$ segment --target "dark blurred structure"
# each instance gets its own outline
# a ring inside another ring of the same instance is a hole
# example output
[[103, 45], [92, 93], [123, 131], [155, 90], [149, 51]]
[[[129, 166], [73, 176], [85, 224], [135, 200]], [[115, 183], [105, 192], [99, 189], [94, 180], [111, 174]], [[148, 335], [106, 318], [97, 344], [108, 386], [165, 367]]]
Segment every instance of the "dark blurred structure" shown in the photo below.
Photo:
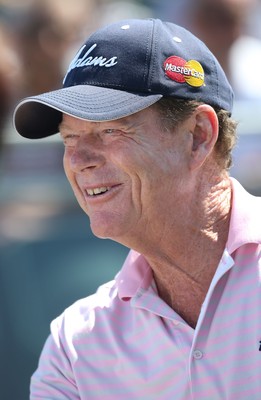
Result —
[[[90, 231], [88, 219], [78, 206], [63, 172], [62, 163], [63, 146], [58, 139], [31, 141], [20, 138], [13, 130], [10, 118], [15, 103], [21, 97], [59, 87], [69, 60], [85, 36], [97, 27], [116, 19], [135, 17], [149, 17], [153, 14], [169, 20], [172, 15], [187, 24], [189, 15], [185, 7], [191, 1], [198, 4], [200, 0], [178, 0], [174, 1], [158, 0], [129, 1], [91, 0], [0, 0], [0, 131], [3, 143], [0, 159], [0, 386], [0, 400], [28, 400], [30, 376], [36, 367], [41, 349], [48, 334], [50, 321], [74, 301], [95, 291], [98, 285], [113, 278], [121, 266], [128, 250], [114, 242], [95, 238]], [[261, 103], [242, 100], [235, 105], [235, 117], [240, 120], [239, 146], [235, 149], [234, 165], [232, 172], [252, 193], [261, 194], [261, 170], [260, 166], [261, 142]]]
[[9, 36], [9, 31], [6, 26], [5, 23], [1, 22], [2, 15], [1, 14], [1, 8], [0, 10], [0, 50], [1, 54], [0, 61], [0, 155], [3, 147], [4, 137], [4, 132], [5, 126], [7, 122], [11, 108], [14, 101], [16, 84], [18, 80], [19, 62], [18, 58], [12, 45], [12, 41]]

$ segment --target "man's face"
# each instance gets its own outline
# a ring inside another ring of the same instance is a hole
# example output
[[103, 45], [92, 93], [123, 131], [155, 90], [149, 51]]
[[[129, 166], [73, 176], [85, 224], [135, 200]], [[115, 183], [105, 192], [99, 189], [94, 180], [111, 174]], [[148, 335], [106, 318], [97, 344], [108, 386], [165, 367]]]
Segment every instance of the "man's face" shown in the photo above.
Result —
[[65, 147], [64, 160], [65, 172], [80, 205], [89, 217], [92, 231], [97, 237], [110, 238], [129, 246], [135, 238], [140, 239], [146, 235], [155, 236], [167, 221], [173, 217], [173, 211], [178, 209], [179, 202], [184, 200], [181, 195], [184, 191], [184, 187], [189, 171], [187, 160], [189, 156], [188, 144], [190, 137], [181, 126], [177, 132], [165, 132], [160, 126], [158, 114], [152, 107], [131, 116], [114, 121], [104, 122], [91, 122], [64, 115], [60, 130]]

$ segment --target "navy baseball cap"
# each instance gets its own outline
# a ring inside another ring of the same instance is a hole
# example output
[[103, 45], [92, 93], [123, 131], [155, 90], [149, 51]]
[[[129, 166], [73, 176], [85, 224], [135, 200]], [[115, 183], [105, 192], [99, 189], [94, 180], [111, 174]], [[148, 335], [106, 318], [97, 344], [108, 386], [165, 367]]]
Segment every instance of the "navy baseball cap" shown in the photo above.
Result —
[[76, 54], [69, 66], [61, 89], [23, 99], [17, 106], [14, 112], [14, 125], [19, 134], [27, 138], [43, 138], [54, 134], [58, 132], [63, 113], [79, 118], [91, 121], [105, 121], [118, 119], [135, 113], [144, 109], [157, 102], [163, 97], [173, 97], [179, 99], [192, 99], [212, 105], [231, 112], [233, 103], [233, 92], [223, 70], [217, 60], [204, 43], [187, 30], [170, 22], [164, 22], [158, 19], [130, 19], [111, 24], [98, 30], [89, 37]]

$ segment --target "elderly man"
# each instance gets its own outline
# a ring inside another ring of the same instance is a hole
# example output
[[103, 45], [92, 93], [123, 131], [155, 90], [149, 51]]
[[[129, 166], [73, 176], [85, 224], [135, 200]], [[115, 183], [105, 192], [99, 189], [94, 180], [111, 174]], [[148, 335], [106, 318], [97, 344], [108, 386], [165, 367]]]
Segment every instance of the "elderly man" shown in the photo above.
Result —
[[132, 249], [115, 280], [100, 287], [96, 294], [76, 302], [51, 324], [51, 334], [46, 343], [31, 384], [31, 399], [144, 399], [221, 400], [260, 399], [261, 389], [261, 262], [260, 258], [261, 240], [260, 200], [247, 193], [237, 181], [228, 176], [232, 149], [235, 142], [236, 124], [231, 118], [233, 93], [223, 71], [215, 58], [203, 43], [181, 27], [158, 20], [128, 20], [112, 24], [94, 33], [81, 48], [69, 66], [62, 89], [22, 100], [16, 109], [14, 119], [16, 128], [21, 135], [30, 138], [40, 138], [60, 132], [65, 147], [64, 158], [65, 172], [80, 205], [89, 217], [92, 230], [97, 237], [112, 239]]

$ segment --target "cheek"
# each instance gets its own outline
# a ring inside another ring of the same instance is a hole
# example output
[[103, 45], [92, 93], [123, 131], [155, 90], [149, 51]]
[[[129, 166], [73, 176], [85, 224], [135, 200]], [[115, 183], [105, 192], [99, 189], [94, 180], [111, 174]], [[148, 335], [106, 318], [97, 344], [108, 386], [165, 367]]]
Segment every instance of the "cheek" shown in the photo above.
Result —
[[72, 178], [73, 174], [70, 167], [70, 155], [68, 151], [68, 150], [65, 149], [64, 155], [63, 158], [63, 165], [66, 176], [70, 183], [71, 183]]
[[133, 175], [139, 175], [139, 171], [142, 167], [141, 164], [141, 160], [138, 153], [138, 149], [134, 149], [130, 146], [126, 146], [126, 143], [125, 146], [119, 146], [119, 145], [112, 149], [111, 147], [107, 161], [110, 166], [118, 172], [122, 177], [124, 179], [132, 178]]
[[84, 199], [82, 194], [79, 188], [75, 179], [75, 175], [70, 166], [70, 156], [68, 155], [68, 151], [66, 151], [63, 158], [63, 163], [65, 174], [70, 184], [76, 198], [79, 204], [84, 210], [86, 212]]
[[148, 186], [162, 183], [162, 177], [167, 178], [169, 174], [172, 174], [173, 169], [176, 169], [174, 164], [178, 164], [177, 155], [165, 149], [148, 146], [140, 148], [138, 147], [133, 148], [130, 146], [120, 150], [118, 149], [113, 153], [111, 153], [111, 161], [124, 173], [129, 176], [136, 188], [137, 183], [139, 188], [140, 184]]

